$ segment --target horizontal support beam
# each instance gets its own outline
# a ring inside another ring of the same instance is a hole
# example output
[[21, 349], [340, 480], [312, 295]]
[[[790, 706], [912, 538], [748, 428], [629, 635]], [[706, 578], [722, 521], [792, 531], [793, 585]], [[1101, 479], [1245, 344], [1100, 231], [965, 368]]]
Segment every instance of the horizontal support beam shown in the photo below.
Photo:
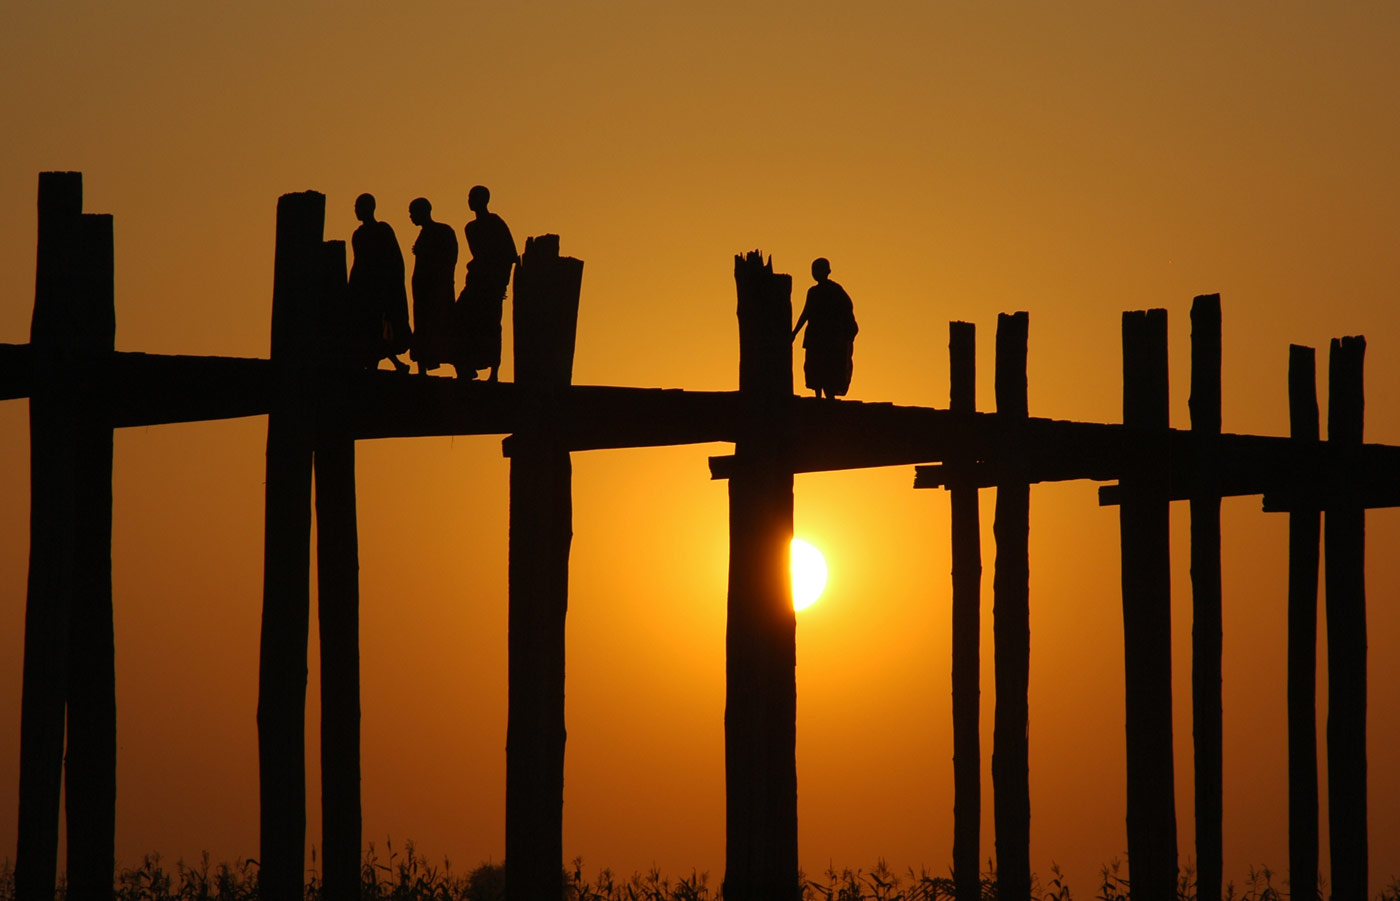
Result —
[[[790, 401], [791, 465], [793, 473], [918, 464], [955, 464], [917, 467], [915, 487], [925, 488], [970, 482], [982, 488], [1006, 479], [1035, 482], [1083, 479], [1111, 482], [1164, 458], [1169, 460], [1171, 498], [1267, 494], [1266, 509], [1317, 508], [1317, 497], [1347, 496], [1366, 507], [1400, 506], [1400, 447], [1372, 444], [1338, 453], [1326, 442], [1243, 435], [1203, 435], [1186, 430], [1144, 432], [1123, 426], [1036, 418], [1003, 420], [993, 413], [971, 413], [888, 404], [792, 397]], [[360, 438], [512, 434], [525, 413], [549, 423], [549, 438], [570, 451], [738, 441], [747, 420], [739, 393], [604, 386], [571, 386], [552, 392], [533, 392], [516, 385], [373, 371], [327, 370], [318, 376], [324, 380], [346, 379], [351, 406], [337, 413], [336, 432]], [[266, 414], [277, 386], [278, 370], [270, 360], [116, 352], [64, 362], [89, 369], [82, 380], [103, 396], [112, 427], [132, 427]], [[37, 363], [29, 345], [0, 345], [0, 399], [29, 396]], [[727, 478], [733, 470], [733, 456], [711, 457], [712, 478]], [[1114, 496], [1111, 485], [1102, 497], [1110, 504]]]

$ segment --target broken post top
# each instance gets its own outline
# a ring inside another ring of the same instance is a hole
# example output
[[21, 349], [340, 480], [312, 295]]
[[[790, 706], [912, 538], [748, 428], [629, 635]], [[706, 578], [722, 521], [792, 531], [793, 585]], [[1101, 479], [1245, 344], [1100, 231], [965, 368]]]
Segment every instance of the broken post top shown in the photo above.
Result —
[[1122, 314], [1123, 385], [1123, 424], [1129, 428], [1166, 430], [1169, 426], [1169, 397], [1167, 343], [1167, 310], [1159, 308], [1142, 311], [1127, 311]]
[[314, 191], [283, 194], [277, 203], [271, 338], [271, 355], [274, 360], [292, 360], [309, 361], [316, 352], [318, 334], [317, 323], [324, 277], [322, 265], [325, 258], [321, 251], [325, 216], [325, 195]]
[[996, 411], [1009, 417], [1024, 418], [1028, 416], [1027, 354], [1028, 350], [1028, 314], [1025, 310], [1010, 314], [999, 313], [996, 341], [995, 376]]
[[951, 321], [949, 325], [950, 379], [950, 411], [960, 413], [971, 413], [975, 411], [975, 324], [961, 321]]
[[114, 349], [115, 319], [112, 283], [113, 259], [113, 221], [111, 215], [83, 214], [82, 174], [78, 172], [42, 172], [38, 181], [38, 244], [34, 309], [31, 321], [31, 344], [40, 349], [100, 352]]
[[1363, 386], [1365, 343], [1364, 335], [1331, 339], [1329, 359], [1329, 394], [1328, 441], [1359, 445], [1363, 439], [1364, 385]]
[[538, 389], [563, 388], [571, 383], [576, 337], [583, 262], [573, 258], [560, 256], [559, 235], [547, 234], [527, 238], [525, 250], [515, 271], [512, 313], [515, 351], [515, 380], [517, 384]]
[[785, 398], [792, 396], [792, 356], [791, 343], [792, 313], [791, 297], [792, 279], [790, 275], [774, 273], [771, 258], [766, 261], [759, 250], [735, 257], [735, 274], [740, 345], [740, 390], [754, 397]]

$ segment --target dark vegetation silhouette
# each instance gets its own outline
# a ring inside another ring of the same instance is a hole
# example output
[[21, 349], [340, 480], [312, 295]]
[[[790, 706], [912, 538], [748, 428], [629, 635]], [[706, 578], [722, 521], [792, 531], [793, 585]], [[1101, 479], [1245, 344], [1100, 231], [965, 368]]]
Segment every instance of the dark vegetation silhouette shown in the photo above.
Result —
[[453, 229], [449, 225], [432, 220], [431, 205], [428, 199], [420, 197], [409, 203], [410, 220], [421, 228], [412, 248], [415, 260], [412, 278], [414, 333], [411, 357], [417, 364], [418, 374], [425, 374], [453, 358], [454, 339], [453, 307], [455, 296], [455, 272], [458, 256], [458, 243]]
[[368, 368], [374, 368], [381, 359], [389, 359], [396, 371], [408, 372], [408, 364], [398, 359], [398, 355], [409, 350], [411, 341], [407, 296], [404, 284], [405, 267], [402, 253], [393, 229], [388, 223], [375, 218], [376, 202], [372, 194], [364, 193], [355, 200], [355, 216], [361, 223], [352, 236], [354, 261], [349, 274], [349, 296], [356, 323], [355, 333], [359, 339], [361, 361]]
[[[1028, 417], [1026, 313], [997, 317], [996, 414], [974, 411], [971, 328], [952, 328], [951, 409], [827, 402], [847, 389], [854, 324], [848, 297], [817, 264], [807, 310], [792, 329], [791, 281], [757, 251], [734, 258], [740, 354], [737, 393], [571, 385], [583, 262], [560, 256], [558, 235], [530, 237], [521, 258], [483, 188], [472, 190], [467, 283], [458, 305], [475, 348], [457, 372], [490, 369], [487, 384], [377, 372], [377, 363], [410, 347], [402, 252], [366, 194], [356, 202], [355, 265], [347, 275], [345, 242], [324, 240], [325, 195], [285, 194], [277, 203], [270, 359], [183, 357], [114, 351], [112, 217], [83, 214], [79, 173], [40, 175], [37, 279], [30, 344], [0, 346], [0, 399], [31, 398], [31, 532], [20, 733], [19, 829], [13, 883], [17, 899], [54, 897], [60, 803], [67, 803], [68, 891], [73, 898], [111, 898], [116, 786], [116, 728], [110, 552], [113, 429], [266, 414], [268, 422], [264, 571], [258, 712], [260, 827], [258, 890], [264, 901], [297, 901], [305, 896], [306, 803], [305, 734], [313, 483], [320, 593], [323, 867], [326, 898], [348, 898], [361, 883], [358, 571], [353, 444], [360, 438], [502, 434], [510, 462], [508, 712], [506, 746], [506, 881], [513, 899], [563, 897], [564, 645], [572, 519], [571, 451], [732, 441], [735, 454], [710, 458], [711, 477], [729, 480], [729, 564], [725, 711], [726, 855], [723, 891], [728, 901], [796, 901], [804, 891], [797, 866], [795, 622], [788, 573], [795, 473], [915, 464], [915, 488], [949, 488], [954, 494], [954, 884], [959, 901], [987, 895], [977, 850], [976, 646], [981, 563], [975, 492], [997, 486], [993, 603], [997, 710], [992, 753], [998, 899], [1025, 901], [1041, 892], [1030, 869], [1027, 721], [1030, 485], [1047, 480], [1118, 481], [1099, 489], [1100, 504], [1119, 506], [1124, 638], [1128, 837], [1133, 901], [1177, 901], [1186, 885], [1176, 840], [1172, 748], [1169, 506], [1192, 501], [1193, 599], [1203, 630], [1192, 650], [1200, 901], [1233, 897], [1219, 885], [1219, 782], [1218, 499], [1262, 494], [1264, 511], [1290, 513], [1289, 687], [1290, 724], [1290, 814], [1316, 820], [1318, 775], [1308, 752], [1315, 671], [1318, 511], [1325, 515], [1329, 682], [1328, 787], [1334, 897], [1367, 901], [1364, 511], [1399, 504], [1400, 448], [1362, 443], [1364, 338], [1332, 341], [1328, 441], [1319, 441], [1312, 356], [1296, 352], [1288, 375], [1294, 438], [1222, 434], [1219, 419], [1219, 296], [1199, 295], [1193, 304], [1192, 430], [1169, 428], [1166, 310], [1132, 311], [1123, 315], [1123, 424], [1080, 423]], [[497, 384], [503, 299], [514, 275], [515, 384]], [[1316, 887], [1316, 822], [1290, 829], [1290, 867]], [[804, 327], [817, 398], [794, 397], [792, 344]], [[822, 359], [846, 325], [841, 359]], [[883, 874], [863, 884], [892, 898]], [[1053, 884], [1044, 896], [1068, 901], [1068, 890]]]
[[468, 203], [475, 216], [463, 229], [471, 254], [461, 295], [458, 301], [458, 316], [460, 335], [458, 374], [488, 369], [487, 381], [497, 382], [501, 355], [503, 303], [519, 254], [508, 226], [501, 217], [488, 209], [491, 192], [484, 186], [478, 185], [470, 189]]
[[819, 397], [833, 398], [843, 396], [848, 392], [852, 376], [853, 358], [853, 342], [858, 332], [851, 299], [840, 284], [830, 279], [831, 265], [825, 258], [817, 258], [811, 265], [812, 275], [816, 282], [808, 291], [802, 311], [792, 333], [793, 341], [805, 325], [806, 329], [802, 345], [806, 351], [804, 363], [805, 385]]

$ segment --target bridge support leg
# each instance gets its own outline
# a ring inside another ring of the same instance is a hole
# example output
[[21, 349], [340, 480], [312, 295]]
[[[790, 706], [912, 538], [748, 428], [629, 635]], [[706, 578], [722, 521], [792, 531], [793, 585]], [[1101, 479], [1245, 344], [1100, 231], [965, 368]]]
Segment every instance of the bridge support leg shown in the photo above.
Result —
[[[1013, 901], [1029, 901], [1031, 890], [1029, 843], [1030, 817], [1028, 754], [1029, 624], [1029, 577], [1028, 546], [1030, 486], [1023, 475], [1018, 476], [1019, 460], [1007, 461], [1007, 475], [997, 481], [994, 529], [996, 552], [994, 567], [994, 621], [996, 697], [992, 767], [997, 858], [998, 897]], [[1028, 314], [1020, 312], [998, 316], [996, 371], [997, 408], [1004, 424], [1028, 417], [1027, 390]]]
[[[1220, 499], [1215, 472], [1200, 473], [1201, 489], [1190, 498], [1193, 666], [1192, 671], [1196, 859], [1198, 901], [1221, 901], [1223, 854], [1222, 616]], [[1193, 434], [1202, 436], [1204, 442], [1221, 433], [1221, 318], [1220, 295], [1197, 295], [1192, 306], [1192, 358], [1190, 408]], [[1214, 454], [1201, 457], [1214, 460]]]
[[[328, 901], [353, 901], [359, 897], [362, 840], [358, 551], [354, 439], [339, 426], [339, 412], [349, 404], [343, 382], [331, 382], [330, 390], [323, 390], [314, 463], [321, 691], [322, 867], [323, 894]], [[335, 334], [346, 311], [346, 265], [344, 241], [330, 241], [323, 244], [321, 314], [322, 334]]]
[[[954, 794], [953, 871], [957, 901], [980, 901], [980, 831], [981, 827], [980, 730], [980, 583], [982, 572], [978, 489], [974, 481], [950, 485], [952, 560], [952, 683]], [[970, 417], [975, 410], [975, 325], [964, 322], [951, 322], [950, 327], [950, 410]]]
[[258, 721], [260, 776], [260, 889], [264, 901], [300, 901], [304, 893], [304, 861], [306, 796], [305, 737], [312, 471], [315, 407], [311, 367], [314, 360], [323, 254], [324, 196], [315, 192], [283, 195], [278, 201], [271, 350], [279, 384], [268, 419], [265, 519], [264, 595], [260, 650]]
[[50, 899], [54, 892], [57, 855], [60, 781], [65, 772], [65, 711], [67, 715], [68, 894], [75, 898], [111, 898], [115, 811], [115, 689], [110, 566], [112, 430], [84, 387], [99, 356], [114, 346], [112, 217], [83, 214], [80, 172], [40, 174], [37, 279], [31, 342], [36, 358], [35, 388], [31, 402], [31, 542], [21, 709], [19, 817], [16, 856], [16, 898]]
[[[1363, 901], [1368, 895], [1367, 772], [1366, 743], [1367, 662], [1365, 576], [1365, 509], [1354, 495], [1330, 504], [1326, 512], [1325, 549], [1326, 610], [1328, 639], [1329, 705], [1327, 728], [1330, 843], [1333, 899]], [[1364, 337], [1351, 337], [1332, 340], [1329, 365], [1329, 443], [1359, 451], [1363, 438], [1363, 387]]]
[[583, 262], [559, 256], [558, 236], [530, 238], [516, 273], [513, 310], [516, 383], [522, 393], [522, 429], [509, 439], [510, 472], [509, 577], [509, 671], [506, 778], [506, 892], [511, 901], [562, 897], [563, 887], [563, 782], [565, 743], [565, 628], [568, 594], [568, 568], [572, 532], [571, 455], [551, 431], [551, 413], [558, 391], [570, 384]]
[[797, 853], [795, 615], [792, 605], [789, 559], [793, 524], [793, 478], [785, 447], [785, 416], [792, 399], [791, 310], [791, 276], [775, 274], [758, 252], [735, 258], [740, 344], [740, 390], [747, 406], [742, 436], [736, 443], [735, 467], [730, 479], [730, 564], [728, 590], [725, 734], [726, 786], [726, 870], [722, 892], [729, 901], [793, 901], [800, 897]]
[[[1290, 897], [1299, 901], [1317, 901], [1320, 897], [1318, 877], [1319, 823], [1316, 700], [1317, 593], [1319, 574], [1320, 509], [1291, 509], [1289, 519], [1288, 646], [1289, 852]], [[1291, 433], [1292, 438], [1316, 443], [1320, 437], [1315, 375], [1315, 354], [1312, 347], [1290, 346], [1289, 385]]]
[[1124, 425], [1139, 432], [1147, 449], [1123, 477], [1120, 509], [1121, 571], [1124, 623], [1128, 848], [1131, 890], [1134, 901], [1174, 901], [1178, 874], [1172, 736], [1169, 491], [1157, 433], [1164, 438], [1169, 426], [1166, 310], [1154, 310], [1123, 313], [1124, 389]]

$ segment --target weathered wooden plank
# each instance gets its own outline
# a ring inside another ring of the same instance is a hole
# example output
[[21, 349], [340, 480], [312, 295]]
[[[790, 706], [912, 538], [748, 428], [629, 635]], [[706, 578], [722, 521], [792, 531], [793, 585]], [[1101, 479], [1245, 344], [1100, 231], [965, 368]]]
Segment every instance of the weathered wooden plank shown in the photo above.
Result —
[[[1018, 454], [1004, 462], [1004, 477], [996, 488], [993, 628], [994, 632], [995, 707], [992, 763], [998, 899], [1029, 901], [1031, 895], [1029, 766], [1028, 759], [1028, 703], [1030, 641], [1029, 618], [1029, 481], [1021, 474], [1023, 457]], [[1028, 416], [1027, 354], [1028, 314], [998, 315], [995, 385], [999, 422], [1009, 429]]]
[[268, 420], [264, 581], [257, 716], [260, 770], [260, 890], [265, 901], [301, 901], [304, 891], [306, 787], [305, 774], [305, 703], [309, 617], [309, 577], [315, 384], [312, 374], [316, 351], [316, 323], [322, 279], [321, 254], [325, 196], [315, 192], [282, 195], [278, 202], [271, 345], [277, 383]]
[[565, 744], [565, 631], [568, 596], [568, 566], [572, 532], [571, 459], [554, 426], [555, 410], [571, 379], [583, 262], [560, 256], [558, 236], [530, 237], [515, 276], [513, 315], [517, 385], [518, 423], [511, 449], [508, 576], [509, 584], [509, 685], [506, 760], [506, 893], [512, 901], [561, 897], [564, 891], [562, 830]]
[[[1317, 593], [1319, 577], [1320, 508], [1292, 510], [1289, 515], [1288, 640], [1287, 684], [1289, 787], [1289, 872], [1291, 897], [1303, 901], [1317, 901], [1320, 897], [1319, 872], [1319, 825], [1316, 694]], [[1319, 438], [1319, 417], [1315, 381], [1315, 353], [1313, 348], [1291, 345], [1289, 363], [1289, 398], [1291, 435], [1299, 441], [1316, 442]]]
[[1127, 777], [1127, 830], [1131, 891], [1134, 901], [1174, 901], [1176, 895], [1177, 857], [1172, 732], [1169, 505], [1165, 481], [1168, 416], [1166, 310], [1148, 310], [1123, 314], [1124, 425], [1143, 430], [1141, 455], [1124, 475], [1120, 520], [1124, 630]]
[[[1192, 678], [1195, 832], [1198, 901], [1221, 901], [1223, 854], [1223, 792], [1222, 619], [1220, 496], [1212, 456], [1208, 453], [1198, 472], [1190, 502], [1190, 572], [1192, 587]], [[1191, 310], [1191, 386], [1189, 402], [1192, 431], [1208, 442], [1221, 432], [1221, 306], [1219, 294], [1195, 296]]]
[[[1332, 897], [1338, 901], [1365, 901], [1368, 897], [1367, 759], [1366, 750], [1367, 658], [1365, 576], [1365, 511], [1349, 491], [1326, 508], [1324, 540], [1328, 661], [1328, 778]], [[1362, 444], [1364, 400], [1363, 373], [1365, 338], [1358, 336], [1333, 340], [1330, 347], [1328, 432], [1329, 442], [1344, 450], [1358, 448]]]
[[54, 897], [64, 746], [71, 607], [75, 581], [78, 453], [78, 426], [73, 408], [78, 387], [69, 364], [77, 338], [71, 328], [80, 299], [83, 252], [78, 232], [83, 202], [80, 173], [40, 173], [38, 195], [38, 241], [35, 297], [31, 333], [36, 392], [30, 403], [30, 455], [31, 475], [30, 548], [22, 678], [15, 895], [21, 901], [50, 901]]
[[757, 252], [735, 258], [740, 346], [741, 433], [736, 446], [737, 467], [729, 484], [730, 554], [726, 641], [725, 757], [726, 769], [726, 868], [722, 894], [731, 901], [796, 901], [800, 896], [797, 853], [795, 614], [792, 605], [789, 561], [793, 524], [793, 478], [787, 462], [790, 451], [784, 419], [792, 393], [791, 312], [791, 276], [776, 274]]
[[[980, 879], [981, 784], [980, 773], [980, 582], [982, 574], [978, 486], [955, 481], [950, 487], [952, 561], [952, 694], [954, 793], [953, 873], [957, 901], [980, 901], [981, 890]], [[950, 412], [969, 415], [975, 411], [975, 325], [964, 322], [951, 322], [949, 334], [950, 368]]]

